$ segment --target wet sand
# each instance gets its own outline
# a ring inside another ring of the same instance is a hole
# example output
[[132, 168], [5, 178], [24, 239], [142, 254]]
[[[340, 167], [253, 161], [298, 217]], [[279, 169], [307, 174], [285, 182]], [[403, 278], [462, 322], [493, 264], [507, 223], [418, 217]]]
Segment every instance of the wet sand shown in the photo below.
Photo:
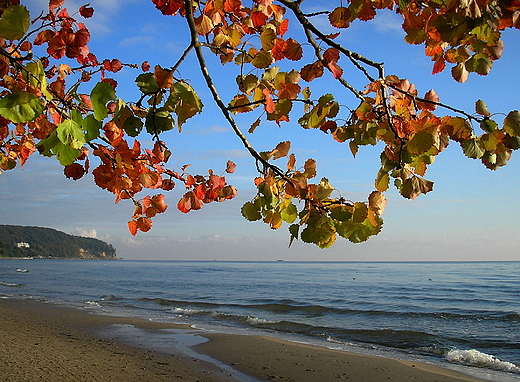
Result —
[[[194, 346], [196, 352], [206, 355], [200, 357], [182, 352], [173, 339], [168, 352], [160, 351], [155, 347], [139, 345], [114, 331], [112, 336], [108, 335], [112, 325], [131, 325], [146, 331], [157, 333], [163, 329], [194, 331], [190, 327], [126, 317], [117, 317], [91, 314], [85, 310], [61, 307], [41, 302], [3, 299], [0, 304], [0, 381], [10, 382], [43, 381], [55, 382], [86, 381], [109, 381], [113, 382], [136, 381], [243, 381], [239, 374], [230, 373], [230, 368], [252, 377], [250, 380], [268, 381], [273, 380], [302, 382], [333, 381], [345, 380], [357, 382], [404, 381], [435, 382], [483, 381], [460, 373], [418, 362], [402, 361], [338, 351], [261, 336], [249, 336], [200, 332], [200, 336], [206, 337], [210, 341]], [[207, 360], [207, 355], [218, 361], [214, 363]]]

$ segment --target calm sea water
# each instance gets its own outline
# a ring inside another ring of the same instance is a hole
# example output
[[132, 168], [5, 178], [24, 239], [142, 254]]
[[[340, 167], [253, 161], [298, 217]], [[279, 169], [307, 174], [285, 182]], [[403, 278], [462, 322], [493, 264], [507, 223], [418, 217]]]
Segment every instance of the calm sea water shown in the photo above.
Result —
[[340, 349], [423, 360], [428, 362], [470, 366], [469, 370], [483, 373], [493, 380], [520, 380], [520, 262], [430, 263], [349, 263], [245, 262], [92, 261], [26, 260], [1, 260], [0, 265], [0, 297], [37, 299], [87, 308], [100, 313], [110, 312], [136, 315], [156, 320], [190, 323], [200, 327], [232, 332], [261, 332], [280, 337]]

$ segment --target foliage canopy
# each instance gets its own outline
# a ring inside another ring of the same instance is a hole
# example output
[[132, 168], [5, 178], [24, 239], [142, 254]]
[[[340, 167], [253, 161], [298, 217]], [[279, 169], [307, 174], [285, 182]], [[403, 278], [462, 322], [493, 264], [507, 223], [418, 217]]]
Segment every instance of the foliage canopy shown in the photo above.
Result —
[[[414, 199], [433, 190], [433, 182], [424, 178], [428, 167], [452, 140], [460, 145], [466, 156], [479, 160], [492, 171], [506, 164], [512, 153], [520, 147], [520, 111], [511, 111], [499, 120], [480, 99], [475, 101], [475, 111], [464, 111], [441, 102], [433, 89], [421, 95], [409, 80], [385, 73], [384, 65], [352, 51], [337, 42], [337, 37], [354, 22], [373, 20], [379, 10], [388, 9], [402, 16], [406, 44], [424, 45], [424, 52], [433, 61], [433, 75], [449, 69], [455, 82], [465, 82], [471, 72], [486, 76], [505, 48], [500, 35], [505, 28], [520, 28], [520, 2], [516, 0], [423, 1], [419, 0], [355, 0], [326, 4], [321, 12], [306, 15], [300, 7], [304, 0], [151, 0], [163, 15], [182, 20], [190, 35], [184, 53], [168, 69], [145, 61], [140, 65], [122, 63], [118, 58], [99, 59], [89, 48], [90, 33], [81, 20], [92, 17], [95, 9], [86, 4], [71, 16], [62, 0], [50, 0], [48, 13], [35, 17], [17, 0], [0, 1], [0, 170], [5, 171], [23, 165], [33, 153], [56, 158], [64, 168], [64, 176], [76, 180], [91, 172], [97, 186], [114, 194], [117, 202], [130, 198], [135, 206], [128, 228], [132, 235], [152, 228], [152, 217], [167, 210], [164, 193], [181, 183], [186, 189], [176, 208], [185, 213], [202, 208], [204, 204], [235, 198], [237, 191], [222, 174], [233, 174], [236, 165], [229, 160], [220, 176], [211, 170], [205, 175], [187, 173], [188, 165], [175, 168], [169, 164], [171, 150], [160, 137], [176, 128], [180, 131], [190, 118], [204, 111], [204, 104], [190, 81], [179, 76], [188, 55], [195, 56], [211, 98], [203, 102], [215, 102], [230, 127], [255, 160], [258, 174], [254, 181], [258, 194], [242, 206], [242, 214], [248, 221], [262, 220], [274, 230], [288, 222], [291, 243], [295, 238], [325, 248], [333, 244], [338, 236], [358, 244], [381, 231], [386, 200], [384, 194], [393, 184], [404, 198]], [[374, 189], [365, 201], [352, 201], [341, 195], [326, 178], [317, 179], [316, 162], [312, 157], [298, 165], [289, 140], [261, 152], [251, 145], [234, 116], [252, 112], [257, 119], [247, 130], [251, 134], [266, 120], [281, 125], [294, 120], [304, 129], [319, 129], [339, 143], [347, 143], [354, 157], [362, 145], [382, 146], [380, 170], [375, 175]], [[233, 66], [237, 69], [235, 96], [223, 100], [212, 78], [219, 69], [207, 67], [207, 56], [216, 55], [224, 67]], [[122, 100], [117, 93], [117, 74], [125, 65], [136, 70], [135, 84], [142, 95], [136, 100]], [[323, 77], [336, 82], [357, 100], [353, 105], [342, 105], [343, 94], [313, 94], [313, 80]], [[338, 33], [325, 35], [312, 20], [318, 15], [325, 15]], [[367, 85], [360, 90], [352, 85], [350, 77], [361, 74]], [[306, 37], [301, 42], [290, 36], [295, 27]], [[139, 139], [151, 138], [154, 146], [146, 148]], [[354, 66], [354, 71], [345, 72], [344, 65]], [[156, 194], [142, 196], [146, 188]], [[284, 158], [283, 167], [273, 163]]]

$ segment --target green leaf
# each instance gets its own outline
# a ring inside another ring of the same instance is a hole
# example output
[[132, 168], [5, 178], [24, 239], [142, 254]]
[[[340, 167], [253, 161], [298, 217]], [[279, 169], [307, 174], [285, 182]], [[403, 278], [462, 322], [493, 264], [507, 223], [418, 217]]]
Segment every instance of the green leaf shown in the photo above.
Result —
[[428, 131], [420, 131], [415, 133], [406, 145], [408, 152], [415, 154], [421, 154], [426, 152], [434, 145], [434, 140], [432, 132]]
[[81, 126], [76, 122], [72, 120], [68, 119], [58, 125], [57, 130], [57, 136], [64, 145], [69, 146], [74, 149], [81, 149], [86, 142], [85, 135], [82, 131]]
[[39, 97], [31, 93], [20, 91], [22, 92], [12, 93], [0, 100], [0, 115], [9, 120], [15, 123], [23, 123], [35, 120], [39, 116], [43, 113], [43, 105]]
[[59, 141], [52, 149], [52, 152], [55, 154], [61, 165], [66, 166], [74, 163], [80, 154], [82, 150], [72, 148], [71, 146], [65, 145]]
[[485, 55], [481, 53], [476, 54], [466, 62], [466, 69], [470, 72], [475, 72], [480, 75], [486, 75], [490, 72], [493, 62]]
[[292, 203], [290, 203], [287, 207], [280, 212], [281, 217], [284, 221], [288, 223], [292, 223], [296, 220], [298, 216], [298, 212], [296, 206]]
[[25, 6], [12, 6], [5, 9], [0, 20], [0, 37], [9, 40], [18, 40], [22, 38], [28, 30], [30, 25], [30, 16], [29, 12]]
[[481, 129], [489, 133], [496, 130], [498, 128], [498, 124], [494, 121], [489, 119], [484, 119], [480, 124]]
[[165, 110], [161, 108], [155, 111], [155, 113], [149, 112], [146, 118], [145, 123], [146, 129], [149, 134], [158, 134], [163, 132], [168, 131], [173, 129], [175, 124], [173, 118], [170, 113]]
[[85, 132], [85, 138], [86, 142], [89, 142], [99, 137], [99, 132], [102, 126], [102, 124], [100, 121], [96, 120], [92, 114], [88, 114], [83, 120], [81, 124], [84, 132]]
[[295, 239], [298, 240], [299, 229], [299, 225], [297, 224], [293, 224], [289, 226], [290, 238], [289, 247], [290, 247]]
[[203, 108], [203, 105], [200, 99], [194, 90], [190, 85], [183, 82], [177, 82], [173, 87], [172, 92], [165, 106], [167, 108], [169, 103], [174, 103], [174, 111], [178, 118], [178, 124], [179, 130], [186, 120], [201, 112]]
[[140, 133], [142, 129], [143, 125], [143, 123], [141, 119], [132, 115], [128, 117], [127, 117], [124, 122], [124, 129], [127, 135], [131, 137], [137, 137]]
[[378, 233], [370, 224], [356, 223], [350, 221], [341, 223], [337, 227], [337, 231], [339, 235], [347, 239], [353, 243], [358, 243], [362, 242], [367, 241], [369, 237], [373, 235]]
[[45, 138], [41, 140], [40, 141], [37, 145], [37, 149], [39, 150], [40, 154], [49, 157], [53, 156], [55, 154], [51, 151], [57, 144], [61, 143], [57, 135], [56, 129], [55, 129]]
[[27, 63], [25, 67], [30, 74], [24, 74], [24, 78], [35, 88], [40, 90], [46, 99], [46, 100], [50, 100], [53, 98], [47, 89], [47, 82], [45, 72], [41, 60], [31, 62]]
[[116, 94], [114, 88], [109, 84], [105, 82], [99, 82], [92, 90], [90, 97], [91, 102], [94, 110], [94, 117], [99, 121], [101, 121], [108, 116], [108, 111], [106, 107], [106, 102], [116, 99]]
[[262, 216], [256, 203], [248, 202], [247, 202], [242, 206], [241, 210], [242, 216], [249, 221], [255, 221], [259, 220], [263, 217]]
[[465, 155], [470, 158], [477, 159], [481, 158], [484, 155], [485, 149], [483, 145], [479, 139], [475, 138], [464, 141], [462, 143], [461, 141], [461, 146]]
[[335, 220], [342, 221], [347, 221], [351, 219], [352, 215], [351, 208], [350, 208], [346, 206], [340, 206], [333, 208], [331, 211], [330, 217]]
[[511, 111], [507, 116], [504, 121], [504, 131], [511, 136], [520, 136], [520, 112], [518, 111]]
[[138, 76], [135, 81], [141, 92], [145, 94], [151, 94], [155, 93], [159, 91], [159, 87], [157, 83], [157, 81], [153, 73], [143, 73]]

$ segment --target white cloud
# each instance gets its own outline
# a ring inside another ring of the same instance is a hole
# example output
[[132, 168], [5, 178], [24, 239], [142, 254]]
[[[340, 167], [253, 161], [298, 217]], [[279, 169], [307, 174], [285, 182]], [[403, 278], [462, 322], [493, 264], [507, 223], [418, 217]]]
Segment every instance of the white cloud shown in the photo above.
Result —
[[97, 238], [97, 231], [94, 229], [87, 230], [80, 228], [75, 228], [72, 232], [73, 235], [91, 238]]

